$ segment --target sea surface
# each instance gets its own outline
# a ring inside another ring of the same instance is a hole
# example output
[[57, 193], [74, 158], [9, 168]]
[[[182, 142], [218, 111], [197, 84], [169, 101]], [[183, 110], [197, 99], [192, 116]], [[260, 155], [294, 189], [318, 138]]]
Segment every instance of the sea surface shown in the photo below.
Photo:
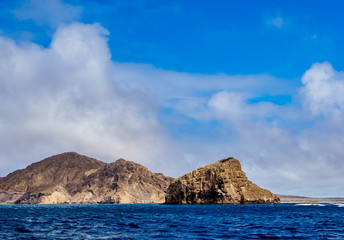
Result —
[[102, 205], [0, 205], [0, 239], [344, 239], [344, 204], [290, 204], [268, 205], [204, 205], [182, 206], [151, 204], [106, 204]]

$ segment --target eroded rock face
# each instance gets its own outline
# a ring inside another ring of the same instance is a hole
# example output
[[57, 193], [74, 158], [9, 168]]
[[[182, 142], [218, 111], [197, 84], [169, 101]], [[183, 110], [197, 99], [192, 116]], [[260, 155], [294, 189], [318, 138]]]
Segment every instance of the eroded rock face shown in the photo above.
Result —
[[76, 153], [70, 152], [56, 155], [33, 164], [22, 170], [18, 170], [10, 174], [6, 177], [0, 179], [0, 202], [13, 202], [23, 204], [35, 204], [39, 203], [46, 204], [69, 203], [162, 203], [165, 199], [165, 191], [173, 178], [167, 177], [161, 174], [152, 173], [146, 168], [136, 163], [120, 159], [112, 163], [106, 163]]
[[265, 189], [259, 187], [255, 184], [249, 181], [241, 168], [240, 162], [236, 159], [232, 158], [228, 158], [199, 168], [181, 177], [174, 180], [168, 188], [166, 194], [166, 204], [239, 204], [262, 203], [280, 203], [278, 196]]

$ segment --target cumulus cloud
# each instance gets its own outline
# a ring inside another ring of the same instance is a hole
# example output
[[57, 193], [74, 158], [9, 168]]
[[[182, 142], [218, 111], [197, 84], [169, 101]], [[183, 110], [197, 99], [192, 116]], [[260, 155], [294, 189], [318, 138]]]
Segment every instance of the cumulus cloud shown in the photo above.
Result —
[[302, 82], [304, 86], [301, 90], [301, 94], [303, 98], [304, 102], [305, 108], [309, 109], [312, 115], [316, 116], [321, 114], [334, 116], [341, 117], [344, 111], [344, 94], [343, 96], [344, 88], [344, 74], [336, 72], [333, 68], [330, 63], [324, 62], [326, 63], [319, 63], [313, 64], [309, 71], [308, 69], [302, 78]]
[[29, 0], [24, 3], [22, 7], [15, 10], [14, 13], [16, 17], [20, 20], [26, 20], [31, 19], [35, 21], [39, 25], [44, 25], [46, 24], [54, 28], [60, 24], [73, 22], [78, 20], [82, 12], [82, 7], [78, 6], [74, 6], [63, 2], [60, 0]]
[[0, 96], [1, 100], [0, 111], [0, 130], [2, 134], [0, 148], [0, 160], [2, 169], [22, 167], [29, 163], [43, 158], [55, 153], [66, 151], [77, 151], [110, 160], [122, 157], [135, 160], [142, 163], [151, 162], [159, 158], [166, 140], [164, 132], [157, 119], [156, 112], [156, 106], [148, 96], [138, 90], [127, 87], [117, 81], [106, 39], [107, 31], [98, 24], [88, 25], [76, 23], [58, 29], [49, 48], [45, 49], [33, 44], [18, 45], [6, 38], [0, 38]]

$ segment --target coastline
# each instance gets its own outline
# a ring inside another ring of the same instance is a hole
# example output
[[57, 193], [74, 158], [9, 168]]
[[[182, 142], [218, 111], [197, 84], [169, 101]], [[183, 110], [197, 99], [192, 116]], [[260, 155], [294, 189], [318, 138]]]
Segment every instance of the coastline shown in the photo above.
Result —
[[[280, 203], [344, 203], [344, 198], [338, 197], [321, 198], [315, 197], [294, 196], [290, 195], [284, 195], [278, 194], [278, 198], [279, 197], [281, 201]], [[9, 199], [6, 201], [2, 201], [1, 200], [0, 205], [4, 205], [15, 204], [15, 201], [10, 201], [13, 199]], [[101, 203], [81, 203], [84, 204], [103, 204]], [[80, 203], [62, 203], [65, 204], [82, 204]], [[152, 204], [150, 203], [139, 203], [142, 204]], [[156, 203], [159, 204], [166, 204], [164, 203]]]
[[296, 196], [282, 195], [278, 195], [281, 201], [281, 203], [344, 203], [344, 198], [335, 197], [327, 198], [316, 198], [310, 197]]

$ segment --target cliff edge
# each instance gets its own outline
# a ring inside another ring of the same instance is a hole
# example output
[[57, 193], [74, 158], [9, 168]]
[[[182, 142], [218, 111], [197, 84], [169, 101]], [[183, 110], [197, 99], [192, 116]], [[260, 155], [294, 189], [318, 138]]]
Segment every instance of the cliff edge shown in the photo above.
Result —
[[250, 204], [257, 203], [261, 204], [270, 203], [280, 203], [280, 200], [278, 196], [265, 189], [259, 187], [247, 179], [246, 174], [242, 171], [240, 162], [236, 159], [232, 158], [227, 158], [197, 169], [173, 181], [168, 188], [166, 194], [166, 204]]

